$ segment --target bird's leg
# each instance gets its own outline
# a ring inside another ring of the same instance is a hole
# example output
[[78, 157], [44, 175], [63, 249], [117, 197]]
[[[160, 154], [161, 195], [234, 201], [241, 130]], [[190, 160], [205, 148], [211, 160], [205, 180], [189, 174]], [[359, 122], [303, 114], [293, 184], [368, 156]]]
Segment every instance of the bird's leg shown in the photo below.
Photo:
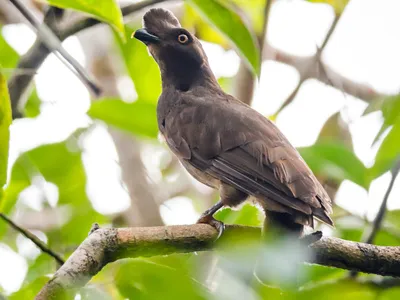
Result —
[[208, 224], [212, 226], [217, 229], [218, 233], [217, 239], [219, 239], [223, 232], [224, 232], [225, 226], [223, 222], [216, 220], [213, 216], [218, 210], [224, 206], [224, 205], [220, 199], [217, 203], [203, 213], [197, 223], [201, 223]]

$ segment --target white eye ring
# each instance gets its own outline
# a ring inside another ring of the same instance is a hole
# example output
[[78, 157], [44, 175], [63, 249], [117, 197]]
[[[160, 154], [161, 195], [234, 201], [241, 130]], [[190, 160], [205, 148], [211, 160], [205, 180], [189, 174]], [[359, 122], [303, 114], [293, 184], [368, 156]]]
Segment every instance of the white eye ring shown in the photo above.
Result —
[[188, 36], [185, 34], [180, 34], [178, 37], [178, 41], [182, 44], [184, 44], [188, 42], [189, 40]]

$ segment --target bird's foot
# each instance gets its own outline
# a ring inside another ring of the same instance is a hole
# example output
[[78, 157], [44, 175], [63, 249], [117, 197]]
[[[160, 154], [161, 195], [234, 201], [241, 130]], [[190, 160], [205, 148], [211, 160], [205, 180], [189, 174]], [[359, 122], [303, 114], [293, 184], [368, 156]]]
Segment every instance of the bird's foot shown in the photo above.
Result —
[[216, 239], [217, 240], [221, 237], [225, 229], [225, 224], [222, 222], [217, 220], [211, 215], [204, 215], [206, 216], [202, 216], [197, 222], [199, 225], [199, 223], [204, 224], [208, 224], [212, 226], [218, 231], [218, 235]]

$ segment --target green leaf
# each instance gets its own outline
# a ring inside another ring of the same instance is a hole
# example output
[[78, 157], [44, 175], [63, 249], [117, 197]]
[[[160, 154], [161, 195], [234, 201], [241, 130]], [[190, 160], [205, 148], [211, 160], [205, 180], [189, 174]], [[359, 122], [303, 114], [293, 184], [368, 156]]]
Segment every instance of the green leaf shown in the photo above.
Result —
[[264, 218], [262, 212], [258, 208], [253, 205], [246, 204], [238, 210], [233, 210], [230, 208], [226, 208], [219, 211], [215, 214], [216, 219], [228, 224], [235, 224], [249, 226], [261, 226]]
[[87, 237], [87, 233], [93, 222], [104, 223], [107, 221], [105, 217], [94, 210], [90, 202], [86, 193], [86, 176], [81, 157], [82, 153], [77, 145], [76, 136], [75, 135], [63, 142], [59, 143], [44, 145], [24, 153], [19, 157], [13, 166], [10, 181], [5, 192], [5, 199], [1, 204], [1, 211], [8, 213], [14, 206], [18, 198], [19, 193], [31, 185], [31, 178], [40, 177], [46, 182], [52, 183], [56, 185], [58, 189], [58, 206], [63, 206], [68, 213], [67, 222], [60, 228], [56, 228], [52, 231], [47, 233], [49, 246], [55, 245], [58, 249], [64, 245], [78, 244]]
[[190, 278], [189, 274], [180, 268], [178, 270], [158, 264], [152, 262], [147, 260], [136, 259], [120, 262], [115, 278], [116, 285], [122, 297], [129, 299], [169, 299], [173, 300], [180, 299], [205, 299], [206, 292], [202, 286]]
[[95, 18], [99, 20], [110, 24], [120, 35], [123, 39], [125, 37], [124, 32], [124, 28], [123, 17], [120, 9], [116, 0], [100, 0], [102, 1], [94, 0], [42, 0], [53, 6], [66, 9], [72, 9], [86, 13], [90, 14]]
[[9, 296], [9, 300], [33, 299], [35, 298], [35, 297], [44, 285], [49, 281], [48, 277], [43, 275], [35, 280], [26, 284], [26, 282], [21, 289]]
[[3, 197], [3, 186], [6, 184], [7, 180], [8, 155], [9, 149], [9, 138], [10, 134], [9, 131], [9, 127], [11, 123], [11, 107], [6, 80], [0, 71], [0, 142], [1, 140], [0, 147], [0, 202]]
[[387, 223], [392, 227], [397, 229], [400, 230], [400, 209], [395, 210], [387, 211], [385, 218], [385, 223]]
[[310, 167], [315, 173], [327, 176], [339, 182], [345, 179], [350, 180], [359, 185], [367, 189], [371, 181], [367, 168], [364, 165], [349, 148], [340, 143], [325, 142], [321, 141], [309, 147], [297, 149]]
[[12, 74], [13, 70], [16, 66], [19, 58], [19, 56], [15, 50], [6, 42], [1, 33], [1, 26], [0, 28], [0, 73], [1, 71], [6, 78], [7, 78]]
[[41, 101], [37, 93], [36, 88], [34, 88], [31, 93], [25, 105], [24, 110], [24, 117], [31, 118], [33, 118], [39, 115], [40, 113], [40, 107]]
[[349, 1], [350, 0], [308, 0], [308, 1], [316, 3], [325, 3], [331, 5], [334, 9], [336, 14], [339, 15], [343, 12], [345, 8]]
[[385, 172], [391, 169], [396, 160], [400, 158], [400, 143], [399, 145], [400, 137], [400, 118], [399, 118], [383, 141], [378, 151], [376, 156], [374, 165], [371, 169], [371, 174], [374, 178], [379, 176]]
[[[127, 43], [125, 43], [117, 36], [117, 42], [128, 72], [135, 86], [136, 93], [141, 100], [156, 103], [161, 93], [161, 81], [160, 72], [157, 64], [153, 58], [148, 53], [147, 47], [143, 47], [143, 45], [138, 39], [132, 39]], [[126, 27], [125, 31], [128, 39], [132, 32], [134, 32], [136, 28]]]
[[393, 300], [400, 299], [400, 287], [395, 287], [388, 289], [384, 290], [379, 293], [379, 300]]
[[384, 98], [380, 98], [375, 100], [370, 103], [362, 115], [366, 115], [373, 112], [381, 111], [384, 121], [382, 127], [375, 138], [374, 143], [379, 139], [386, 130], [388, 128], [396, 123], [400, 120], [400, 95], [395, 95], [397, 96], [392, 96]]
[[296, 299], [306, 300], [323, 299], [329, 300], [338, 299], [361, 299], [366, 300], [370, 299], [372, 300], [377, 299], [378, 292], [373, 286], [369, 284], [365, 284], [349, 279], [345, 278], [345, 279], [334, 281], [327, 281], [326, 283], [313, 286], [303, 289], [296, 295]]
[[134, 134], [145, 137], [156, 138], [158, 133], [158, 129], [156, 117], [156, 104], [147, 102], [140, 99], [133, 103], [127, 103], [117, 99], [103, 99], [92, 103], [87, 115], [93, 118], [98, 119], [103, 121], [110, 125], [114, 126]]
[[[48, 233], [48, 242], [49, 246], [54, 245], [58, 247], [62, 245], [79, 244], [87, 237], [87, 233], [91, 226], [94, 222], [105, 223], [106, 221], [105, 217], [95, 211], [92, 206], [86, 193], [86, 175], [81, 158], [82, 154], [77, 144], [77, 138], [73, 135], [64, 142], [46, 145], [34, 149], [24, 154], [24, 157], [35, 167], [36, 171], [47, 181], [55, 184], [58, 188], [58, 206], [65, 206], [68, 210], [70, 218], [63, 226]], [[62, 169], [59, 168], [62, 161]]]
[[0, 212], [8, 214], [14, 206], [18, 198], [19, 193], [21, 192], [31, 184], [31, 177], [29, 173], [26, 158], [22, 155], [14, 164], [12, 167], [10, 181], [5, 190], [3, 201], [0, 204]]
[[239, 53], [252, 71], [258, 76], [260, 73], [260, 52], [256, 42], [256, 39], [254, 33], [248, 29], [244, 22], [239, 15], [230, 8], [217, 0], [187, 0], [189, 4], [193, 6], [200, 14], [220, 31], [224, 35], [230, 40], [237, 49]]

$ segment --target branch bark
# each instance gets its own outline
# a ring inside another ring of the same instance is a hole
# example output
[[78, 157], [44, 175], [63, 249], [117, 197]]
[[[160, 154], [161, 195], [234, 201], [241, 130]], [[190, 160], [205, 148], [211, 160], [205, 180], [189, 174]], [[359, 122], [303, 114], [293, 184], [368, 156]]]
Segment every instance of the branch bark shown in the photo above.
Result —
[[[53, 277], [42, 289], [36, 297], [37, 300], [46, 299], [58, 299], [72, 295], [76, 292], [78, 288], [82, 287], [107, 264], [122, 258], [145, 256], [165, 255], [173, 253], [182, 253], [209, 250], [215, 245], [214, 241], [218, 234], [213, 227], [203, 224], [156, 227], [98, 229], [87, 238], [69, 258], [63, 266], [57, 270]], [[314, 255], [307, 262], [333, 267], [383, 275], [400, 277], [400, 247], [377, 246], [373, 245], [348, 241], [332, 237], [324, 237], [310, 246]], [[228, 238], [232, 235], [237, 236], [248, 234], [259, 236], [261, 232], [260, 228], [228, 225], [223, 237]]]

